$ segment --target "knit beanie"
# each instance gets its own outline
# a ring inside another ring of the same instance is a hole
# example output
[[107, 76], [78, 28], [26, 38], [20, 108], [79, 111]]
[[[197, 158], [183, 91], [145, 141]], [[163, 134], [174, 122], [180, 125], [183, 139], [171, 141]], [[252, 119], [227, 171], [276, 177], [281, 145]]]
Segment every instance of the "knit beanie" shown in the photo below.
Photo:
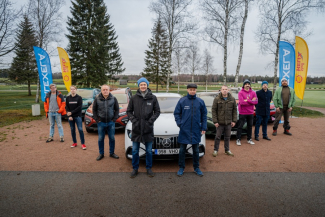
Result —
[[264, 86], [262, 85], [267, 84], [268, 86], [268, 82], [267, 81], [263, 81], [261, 86]]
[[243, 83], [243, 87], [244, 87], [246, 83], [252, 84], [251, 83], [247, 78]]
[[144, 82], [148, 85], [146, 86], [149, 87], [149, 81], [145, 78], [143, 77], [141, 78], [137, 81], [138, 85], [139, 88], [140, 83]]

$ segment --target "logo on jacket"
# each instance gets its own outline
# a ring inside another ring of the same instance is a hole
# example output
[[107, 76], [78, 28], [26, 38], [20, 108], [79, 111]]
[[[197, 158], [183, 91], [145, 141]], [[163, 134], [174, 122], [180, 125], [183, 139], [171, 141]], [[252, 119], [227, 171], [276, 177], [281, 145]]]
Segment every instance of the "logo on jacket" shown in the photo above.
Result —
[[171, 145], [171, 140], [168, 138], [166, 138], [162, 140], [161, 143], [164, 147], [170, 147]]
[[184, 109], [190, 109], [190, 106], [184, 106]]

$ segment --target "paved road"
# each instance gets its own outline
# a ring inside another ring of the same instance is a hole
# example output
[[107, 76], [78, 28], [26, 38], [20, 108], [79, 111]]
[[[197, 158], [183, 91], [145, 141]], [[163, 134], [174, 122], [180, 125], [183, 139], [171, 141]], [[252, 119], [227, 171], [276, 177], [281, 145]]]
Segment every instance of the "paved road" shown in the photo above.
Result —
[[85, 173], [63, 172], [28, 172], [0, 171], [0, 216], [144, 216], [325, 216], [325, 173], [232, 173], [206, 172], [204, 177], [199, 177], [192, 173], [186, 173], [180, 178], [173, 173], [159, 173], [153, 178], [149, 178], [143, 173], [134, 179], [130, 179], [127, 173]]

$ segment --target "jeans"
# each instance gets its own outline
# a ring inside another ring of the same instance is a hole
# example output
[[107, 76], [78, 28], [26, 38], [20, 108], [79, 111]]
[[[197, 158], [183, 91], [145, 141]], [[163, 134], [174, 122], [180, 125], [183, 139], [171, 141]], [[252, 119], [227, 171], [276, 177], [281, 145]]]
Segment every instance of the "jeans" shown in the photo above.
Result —
[[260, 115], [256, 115], [255, 132], [255, 138], [258, 138], [259, 136], [259, 131], [261, 123], [262, 125], [263, 138], [266, 137], [267, 137], [267, 126], [269, 118], [269, 115], [262, 116]]
[[106, 132], [108, 133], [109, 143], [109, 150], [110, 154], [114, 154], [115, 146], [115, 122], [111, 121], [109, 122], [99, 122], [97, 123], [98, 129], [98, 140], [99, 154], [104, 154], [104, 140]]
[[[194, 169], [199, 168], [199, 144], [192, 144], [193, 154], [193, 165]], [[185, 155], [187, 144], [180, 144], [179, 157], [179, 168], [185, 168]]]
[[219, 151], [219, 146], [222, 134], [223, 132], [224, 134], [224, 144], [225, 152], [229, 151], [229, 145], [231, 133], [231, 124], [227, 124], [229, 125], [219, 125], [219, 127], [217, 129], [215, 140], [214, 150], [217, 151]]
[[53, 137], [54, 135], [54, 127], [56, 121], [58, 129], [59, 133], [59, 136], [62, 137], [64, 136], [62, 123], [61, 114], [56, 112], [49, 112], [48, 115], [50, 126], [50, 135], [48, 136]]
[[275, 115], [275, 119], [273, 127], [273, 130], [277, 130], [278, 126], [282, 116], [282, 114], [284, 118], [284, 122], [283, 127], [285, 130], [289, 130], [290, 128], [289, 121], [289, 117], [291, 112], [288, 111], [288, 108], [285, 108], [281, 109], [280, 107], [280, 112], [276, 112]]
[[253, 114], [249, 115], [243, 115], [239, 114], [239, 124], [237, 130], [237, 139], [241, 140], [242, 129], [244, 124], [245, 124], [245, 120], [247, 123], [247, 140], [250, 140], [252, 135], [252, 128], [254, 115]]
[[76, 124], [79, 132], [81, 143], [81, 144], [85, 144], [84, 135], [82, 125], [82, 118], [80, 117], [73, 117], [72, 116], [73, 120], [68, 120], [70, 126], [71, 132], [73, 143], [77, 143], [76, 137], [75, 126]]
[[[133, 140], [132, 153], [132, 163], [133, 169], [138, 170], [139, 166], [139, 154], [140, 142], [134, 142]], [[145, 142], [146, 152], [146, 169], [151, 169], [152, 167], [152, 146], [153, 142]]]

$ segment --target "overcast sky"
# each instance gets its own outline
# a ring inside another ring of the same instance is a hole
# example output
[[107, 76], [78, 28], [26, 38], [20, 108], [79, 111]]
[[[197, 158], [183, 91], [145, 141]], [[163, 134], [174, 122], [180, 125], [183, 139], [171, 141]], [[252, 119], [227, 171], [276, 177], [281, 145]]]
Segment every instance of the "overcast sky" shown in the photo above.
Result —
[[[125, 70], [124, 74], [138, 74], [144, 69], [144, 51], [148, 49], [148, 41], [151, 37], [151, 30], [153, 27], [153, 21], [155, 14], [149, 12], [148, 6], [152, 0], [104, 0], [107, 7], [108, 14], [110, 15], [110, 21], [114, 26], [119, 39], [117, 39], [124, 64]], [[257, 7], [252, 7], [247, 19], [244, 42], [244, 51], [240, 73], [243, 75], [264, 75], [273, 76], [273, 68], [266, 68], [269, 63], [274, 60], [274, 55], [262, 55], [259, 51], [259, 46], [255, 39], [255, 31], [257, 30], [259, 15]], [[324, 41], [325, 37], [325, 13], [321, 14], [315, 13], [308, 15], [309, 25], [308, 30], [314, 33], [306, 39], [309, 49], [309, 60], [308, 75], [313, 76], [325, 76], [325, 60], [324, 55], [325, 49], [325, 45]], [[207, 47], [214, 58], [214, 64], [218, 74], [223, 74], [223, 51], [216, 45], [211, 43], [201, 42], [200, 47], [201, 52]], [[238, 58], [239, 46], [231, 46], [229, 47], [228, 66], [228, 74], [235, 74]], [[70, 11], [71, 2], [67, 0], [65, 6], [62, 10], [64, 21], [63, 25], [66, 25], [66, 17], [71, 16]], [[51, 58], [53, 72], [60, 72], [59, 57], [54, 54]], [[66, 48], [68, 41], [62, 33], [60, 43], [52, 45], [60, 47]], [[13, 0], [18, 5], [29, 2], [26, 0], [18, 1]]]

